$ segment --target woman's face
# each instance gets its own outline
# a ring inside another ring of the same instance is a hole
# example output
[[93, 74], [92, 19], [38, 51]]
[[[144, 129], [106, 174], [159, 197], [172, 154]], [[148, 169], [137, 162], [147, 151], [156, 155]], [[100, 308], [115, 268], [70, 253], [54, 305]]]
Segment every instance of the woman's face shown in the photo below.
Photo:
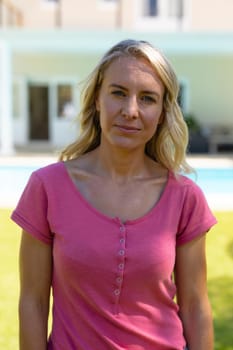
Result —
[[104, 73], [103, 81], [96, 100], [96, 107], [99, 112], [100, 124], [102, 132], [101, 135], [101, 145], [112, 146], [128, 149], [145, 149], [145, 145], [152, 137], [155, 133], [158, 125], [162, 120], [164, 85], [148, 61], [142, 58], [128, 57], [121, 57], [114, 60], [108, 67]]

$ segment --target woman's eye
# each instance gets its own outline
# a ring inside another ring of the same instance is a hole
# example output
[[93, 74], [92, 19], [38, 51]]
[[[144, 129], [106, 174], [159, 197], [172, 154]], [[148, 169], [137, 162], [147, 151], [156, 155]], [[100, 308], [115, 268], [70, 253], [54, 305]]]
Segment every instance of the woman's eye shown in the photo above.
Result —
[[156, 103], [156, 99], [154, 97], [147, 95], [145, 95], [141, 97], [141, 100], [146, 103]]
[[124, 91], [120, 90], [113, 90], [111, 93], [116, 96], [120, 96], [121, 97], [125, 96], [125, 95]]

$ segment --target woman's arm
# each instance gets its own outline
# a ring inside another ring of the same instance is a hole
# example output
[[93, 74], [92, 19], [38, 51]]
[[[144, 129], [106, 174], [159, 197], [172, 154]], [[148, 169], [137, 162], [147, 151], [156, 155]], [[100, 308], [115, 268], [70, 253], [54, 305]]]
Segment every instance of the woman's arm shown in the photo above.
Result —
[[19, 312], [19, 316], [20, 350], [47, 350], [47, 328], [49, 309], [49, 302], [51, 281], [52, 259], [52, 255], [51, 246], [47, 245], [36, 239], [23, 230], [20, 251], [20, 289]]
[[177, 251], [175, 271], [175, 279], [177, 287], [177, 299], [180, 310], [180, 316], [183, 324], [185, 336], [189, 350], [213, 350], [213, 326], [211, 309], [208, 297], [207, 289], [206, 274], [205, 234], [188, 243], [178, 247], [177, 246]]

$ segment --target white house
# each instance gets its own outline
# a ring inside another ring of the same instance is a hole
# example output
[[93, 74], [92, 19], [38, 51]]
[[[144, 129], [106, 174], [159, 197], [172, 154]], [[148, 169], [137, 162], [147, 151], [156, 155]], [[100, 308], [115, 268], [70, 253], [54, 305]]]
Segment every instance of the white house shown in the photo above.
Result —
[[[232, 96], [233, 80], [233, 31], [229, 30], [231, 22], [226, 15], [226, 22], [216, 23], [209, 18], [211, 32], [206, 29], [203, 15], [197, 22], [197, 2], [202, 4], [202, 13], [206, 8], [201, 1], [187, 1], [169, 0], [157, 1], [127, 0], [123, 2], [115, 0], [90, 0], [80, 7], [78, 12], [73, 11], [81, 0], [63, 0], [62, 2], [49, 0], [30, 0], [30, 7], [23, 12], [23, 17], [11, 27], [2, 18], [2, 28], [0, 34], [0, 153], [7, 154], [14, 152], [15, 147], [39, 147], [54, 149], [60, 148], [73, 140], [78, 132], [78, 123], [73, 121], [79, 110], [80, 83], [88, 74], [102, 54], [111, 46], [122, 39], [131, 38], [147, 40], [162, 50], [172, 62], [180, 80], [182, 96], [182, 106], [185, 113], [191, 113], [206, 127], [216, 125], [231, 126], [233, 122], [233, 100]], [[90, 20], [84, 20], [84, 13], [88, 14], [87, 4], [92, 5], [93, 10], [98, 16], [94, 16], [92, 12]], [[18, 0], [17, 4], [22, 12], [26, 7], [26, 0]], [[216, 1], [217, 9], [212, 11], [215, 17], [224, 1]], [[214, 26], [218, 25], [222, 23], [217, 32], [212, 30]], [[43, 18], [45, 28], [41, 28]], [[211, 2], [205, 0], [210, 8]], [[20, 29], [15, 25], [24, 25]]]

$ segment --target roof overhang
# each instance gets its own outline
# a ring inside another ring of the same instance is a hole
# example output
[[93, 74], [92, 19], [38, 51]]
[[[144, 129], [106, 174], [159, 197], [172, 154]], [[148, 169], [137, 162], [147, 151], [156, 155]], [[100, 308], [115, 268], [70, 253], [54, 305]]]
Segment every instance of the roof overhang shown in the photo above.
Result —
[[202, 54], [228, 55], [233, 55], [233, 32], [224, 33], [220, 32], [215, 33], [211, 32], [199, 32], [191, 33], [187, 32], [171, 33], [134, 32], [116, 30], [96, 31], [84, 30], [86, 31], [56, 29], [48, 31], [42, 30], [10, 29], [12, 30], [0, 29], [0, 41], [5, 42], [13, 52], [26, 53], [69, 53], [73, 54], [78, 53], [99, 54], [104, 52], [117, 42], [124, 39], [129, 38], [144, 40], [151, 42], [155, 46], [159, 48], [167, 54], [187, 55]]

